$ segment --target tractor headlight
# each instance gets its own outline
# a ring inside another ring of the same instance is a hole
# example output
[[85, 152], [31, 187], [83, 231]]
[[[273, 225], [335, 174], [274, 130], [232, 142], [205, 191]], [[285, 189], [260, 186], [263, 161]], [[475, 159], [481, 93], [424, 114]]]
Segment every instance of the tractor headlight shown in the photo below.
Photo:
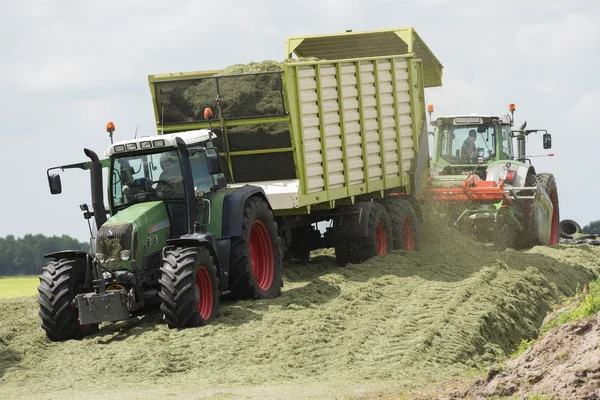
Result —
[[96, 260], [102, 263], [105, 261], [105, 255], [101, 253], [97, 253], [95, 257]]
[[130, 251], [128, 250], [124, 250], [120, 252], [120, 257], [121, 261], [129, 261], [131, 256]]

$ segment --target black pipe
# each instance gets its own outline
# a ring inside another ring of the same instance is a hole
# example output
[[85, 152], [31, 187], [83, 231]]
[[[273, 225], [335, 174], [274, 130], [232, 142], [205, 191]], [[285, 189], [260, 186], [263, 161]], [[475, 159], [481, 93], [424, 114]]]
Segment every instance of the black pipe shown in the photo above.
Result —
[[84, 149], [84, 154], [91, 159], [90, 169], [91, 191], [92, 208], [94, 213], [97, 229], [99, 230], [102, 225], [107, 221], [103, 195], [103, 187], [102, 166], [98, 157], [94, 151], [88, 149]]
[[175, 140], [178, 150], [183, 174], [184, 188], [186, 201], [187, 217], [187, 233], [194, 233], [194, 224], [196, 220], [196, 203], [193, 178], [191, 171], [191, 164], [188, 150], [184, 141], [180, 137], [176, 137]]

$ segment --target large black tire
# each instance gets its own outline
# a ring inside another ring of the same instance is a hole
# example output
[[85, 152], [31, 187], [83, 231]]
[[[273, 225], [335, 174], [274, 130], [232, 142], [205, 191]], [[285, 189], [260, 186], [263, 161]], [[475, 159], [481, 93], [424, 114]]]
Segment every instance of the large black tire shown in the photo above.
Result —
[[557, 245], [559, 241], [559, 223], [560, 219], [558, 193], [555, 179], [552, 173], [540, 173], [536, 175], [537, 185], [544, 189], [548, 194], [553, 207], [553, 213], [551, 217], [551, 228], [549, 245], [552, 246]]
[[161, 289], [159, 296], [161, 300], [160, 309], [163, 313], [163, 319], [171, 329], [202, 326], [208, 324], [218, 316], [219, 300], [217, 270], [209, 250], [203, 247], [195, 248], [176, 248], [166, 251], [160, 271], [161, 275], [159, 282]]
[[582, 233], [582, 229], [580, 225], [576, 221], [569, 219], [565, 219], [560, 221], [559, 226], [559, 233], [561, 238], [572, 239], [573, 235]]
[[387, 200], [386, 205], [390, 220], [393, 234], [393, 241], [394, 249], [401, 249], [409, 251], [416, 251], [420, 249], [421, 243], [421, 226], [416, 213], [411, 203], [405, 199], [396, 198]]
[[373, 203], [369, 213], [368, 230], [368, 236], [336, 240], [335, 245], [335, 251], [337, 262], [342, 265], [349, 263], [360, 263], [375, 256], [388, 254], [393, 247], [393, 241], [392, 228], [388, 214], [384, 206], [378, 203]]
[[281, 294], [282, 280], [282, 258], [281, 243], [273, 213], [266, 202], [261, 197], [251, 197], [245, 203], [243, 213], [242, 236], [232, 239], [230, 258], [230, 278], [231, 298], [235, 300], [247, 298], [268, 299], [276, 298]]
[[43, 267], [38, 290], [39, 294], [38, 301], [40, 308], [39, 314], [42, 320], [42, 327], [46, 332], [48, 339], [52, 341], [65, 341], [71, 339], [80, 339], [98, 330], [98, 324], [87, 325], [83, 326], [79, 324], [78, 312], [73, 302], [78, 292], [78, 286], [84, 282], [85, 276], [85, 259], [62, 259], [55, 261], [50, 261]]

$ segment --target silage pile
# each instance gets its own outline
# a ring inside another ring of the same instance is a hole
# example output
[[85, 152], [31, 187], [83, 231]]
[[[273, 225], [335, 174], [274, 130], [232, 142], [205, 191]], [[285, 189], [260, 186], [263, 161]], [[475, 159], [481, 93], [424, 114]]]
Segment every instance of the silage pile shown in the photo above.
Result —
[[[281, 115], [285, 112], [281, 91], [282, 83], [280, 73], [265, 74], [265, 73], [282, 71], [283, 65], [297, 62], [316, 61], [316, 58], [302, 58], [278, 62], [270, 60], [245, 64], [236, 64], [228, 66], [215, 75], [218, 79], [218, 85], [221, 111], [225, 119], [262, 116]], [[170, 93], [170, 105], [165, 109], [164, 122], [187, 122], [204, 120], [204, 109], [210, 107], [218, 119], [217, 96], [217, 80], [211, 77], [204, 79], [198, 80], [191, 85], [184, 87], [175, 87]], [[270, 132], [277, 132], [287, 125], [278, 124], [274, 126], [260, 127]]]
[[64, 398], [77, 397], [112, 398], [115, 392], [129, 398], [200, 397], [221, 398], [302, 398], [331, 398], [377, 391], [407, 391], [482, 369], [513, 351], [522, 338], [534, 337], [552, 303], [564, 296], [568, 296], [600, 273], [600, 248], [586, 245], [549, 248], [538, 247], [526, 252], [507, 251], [500, 253], [458, 235], [447, 228], [428, 225], [424, 230], [425, 241], [422, 252], [399, 252], [358, 265], [337, 266], [329, 250], [318, 253], [309, 265], [291, 264], [285, 267], [285, 285], [281, 298], [268, 301], [246, 301], [222, 304], [220, 318], [207, 327], [179, 331], [167, 329], [158, 316], [151, 316], [137, 321], [104, 325], [98, 335], [79, 341], [47, 343], [40, 328], [34, 298], [0, 300], [0, 390], [11, 398]]

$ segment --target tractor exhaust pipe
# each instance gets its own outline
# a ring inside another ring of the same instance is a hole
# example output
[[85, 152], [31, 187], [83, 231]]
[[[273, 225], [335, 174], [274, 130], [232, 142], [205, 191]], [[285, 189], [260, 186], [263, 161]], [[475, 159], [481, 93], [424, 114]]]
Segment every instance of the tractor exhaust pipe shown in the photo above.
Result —
[[84, 149], [84, 154], [91, 159], [90, 169], [91, 191], [92, 208], [93, 210], [97, 228], [98, 230], [107, 221], [103, 195], [103, 187], [102, 166], [98, 157], [94, 151], [88, 149]]

